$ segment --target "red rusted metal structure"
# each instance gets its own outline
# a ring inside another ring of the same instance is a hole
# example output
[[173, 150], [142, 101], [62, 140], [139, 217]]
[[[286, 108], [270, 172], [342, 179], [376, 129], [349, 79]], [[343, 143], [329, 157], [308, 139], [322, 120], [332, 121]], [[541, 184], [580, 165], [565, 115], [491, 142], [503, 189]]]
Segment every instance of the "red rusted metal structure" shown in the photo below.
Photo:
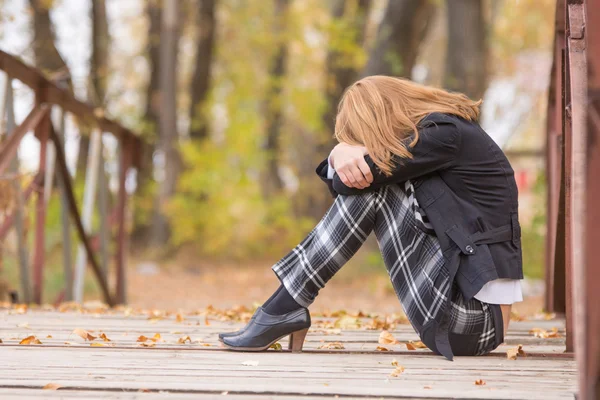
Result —
[[[41, 303], [44, 264], [45, 260], [44, 233], [47, 201], [45, 201], [43, 192], [44, 180], [48, 175], [46, 171], [46, 152], [49, 142], [54, 144], [56, 163], [55, 174], [59, 181], [68, 208], [72, 223], [85, 250], [87, 261], [92, 268], [106, 303], [112, 305], [126, 302], [125, 278], [126, 210], [127, 195], [125, 183], [129, 169], [137, 165], [141, 143], [139, 137], [121, 125], [105, 117], [91, 106], [78, 100], [58, 84], [47, 79], [36, 69], [28, 66], [16, 58], [0, 50], [0, 69], [6, 73], [9, 80], [7, 91], [12, 91], [10, 81], [16, 78], [35, 92], [35, 104], [33, 109], [21, 124], [15, 127], [5, 141], [0, 144], [0, 176], [3, 176], [16, 157], [19, 144], [27, 132], [33, 131], [40, 144], [40, 155], [39, 170], [28, 187], [23, 190], [20, 197], [24, 203], [35, 195], [35, 221], [33, 237], [33, 255], [31, 264], [33, 271], [33, 302]], [[58, 107], [65, 113], [72, 113], [78, 120], [103, 132], [112, 134], [119, 142], [120, 158], [117, 200], [112, 213], [116, 232], [114, 236], [116, 289], [113, 293], [109, 287], [108, 274], [102, 270], [89, 233], [84, 228], [79, 207], [74, 194], [71, 175], [69, 173], [61, 139], [50, 118], [50, 112], [53, 107]], [[0, 241], [4, 240], [7, 233], [18, 218], [15, 211], [5, 218], [0, 227]]]
[[581, 0], [558, 0], [556, 12], [556, 32], [554, 46], [554, 56], [548, 106], [547, 143], [548, 209], [546, 309], [565, 314], [567, 329], [567, 352], [575, 351], [579, 372], [579, 399], [600, 399], [600, 258], [596, 252], [600, 242], [600, 39], [600, 8], [594, 2]]

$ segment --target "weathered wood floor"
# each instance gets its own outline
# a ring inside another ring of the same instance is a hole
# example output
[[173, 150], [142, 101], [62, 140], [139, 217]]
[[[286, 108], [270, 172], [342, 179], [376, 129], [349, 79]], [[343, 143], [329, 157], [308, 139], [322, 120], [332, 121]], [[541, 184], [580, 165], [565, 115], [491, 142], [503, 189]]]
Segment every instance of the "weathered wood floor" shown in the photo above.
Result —
[[[0, 399], [47, 398], [83, 399], [109, 398], [128, 399], [202, 399], [225, 396], [236, 399], [363, 398], [409, 398], [512, 399], [573, 399], [576, 374], [574, 359], [565, 353], [562, 338], [537, 338], [528, 332], [533, 328], [551, 329], [555, 327], [563, 334], [564, 322], [557, 320], [540, 320], [513, 322], [505, 344], [491, 355], [483, 357], [458, 357], [452, 363], [425, 350], [408, 351], [405, 344], [381, 345], [377, 341], [382, 330], [365, 330], [364, 326], [373, 322], [373, 318], [313, 318], [313, 328], [308, 335], [304, 353], [297, 354], [274, 350], [261, 353], [239, 353], [221, 350], [216, 333], [239, 328], [243, 323], [226, 320], [235, 319], [240, 315], [209, 310], [187, 315], [136, 312], [131, 310], [106, 311], [102, 310], [74, 311], [8, 309], [0, 309]], [[392, 332], [399, 341], [419, 340], [409, 325], [397, 324]], [[528, 356], [507, 360], [506, 351], [521, 344]], [[99, 338], [87, 342], [73, 331], [78, 327]], [[23, 345], [18, 343], [28, 336], [35, 336], [42, 344]], [[143, 344], [138, 341], [140, 334], [150, 338], [159, 333], [160, 339]], [[397, 368], [391, 364], [396, 360], [405, 370], [396, 377], [389, 375]], [[339, 342], [345, 349], [318, 349], [324, 345], [336, 347]], [[41, 389], [48, 384], [59, 386], [58, 390]], [[393, 351], [376, 351], [378, 345]], [[476, 380], [484, 380], [486, 385], [475, 385]], [[101, 332], [111, 341], [99, 339]]]

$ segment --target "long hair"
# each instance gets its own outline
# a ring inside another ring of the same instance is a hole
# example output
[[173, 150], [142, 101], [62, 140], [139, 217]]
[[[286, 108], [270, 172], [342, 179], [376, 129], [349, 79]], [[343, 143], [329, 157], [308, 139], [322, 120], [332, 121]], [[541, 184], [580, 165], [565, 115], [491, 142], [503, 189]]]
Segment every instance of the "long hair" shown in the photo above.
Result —
[[[421, 85], [405, 79], [385, 76], [369, 76], [358, 81], [347, 88], [339, 104], [335, 127], [335, 136], [338, 141], [366, 147], [370, 156], [381, 171], [390, 176], [393, 166], [392, 157], [413, 158], [410, 150], [419, 140], [418, 123], [430, 113], [437, 112], [455, 115], [470, 121], [478, 119], [481, 100], [475, 102], [462, 93], [453, 93], [440, 89]], [[414, 138], [407, 144], [405, 139], [414, 134]]]

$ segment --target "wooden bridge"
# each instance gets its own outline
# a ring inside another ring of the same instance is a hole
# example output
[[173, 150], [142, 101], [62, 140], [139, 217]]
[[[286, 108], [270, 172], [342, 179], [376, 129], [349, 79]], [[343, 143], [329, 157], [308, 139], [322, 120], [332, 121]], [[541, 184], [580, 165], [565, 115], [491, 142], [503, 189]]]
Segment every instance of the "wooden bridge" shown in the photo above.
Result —
[[[274, 349], [261, 353], [245, 353], [225, 351], [219, 345], [216, 333], [240, 328], [251, 315], [248, 309], [220, 310], [208, 308], [185, 314], [123, 308], [110, 310], [98, 304], [91, 304], [83, 307], [65, 305], [59, 310], [34, 310], [17, 307], [0, 310], [0, 356], [2, 367], [0, 378], [0, 399], [44, 398], [86, 399], [103, 398], [203, 399], [216, 397], [241, 399], [358, 398], [403, 398], [520, 399], [527, 400], [572, 399], [576, 389], [576, 367], [572, 354], [564, 354], [564, 322], [541, 315], [535, 320], [513, 322], [504, 344], [491, 355], [482, 357], [457, 357], [452, 363], [419, 347], [418, 337], [405, 319], [359, 315], [314, 316], [303, 354]], [[384, 327], [389, 329], [390, 336], [380, 342]], [[515, 350], [522, 344], [521, 355]], [[284, 339], [282, 349], [288, 348]]]
[[[595, 251], [600, 241], [600, 111], [600, 8], [585, 0], [557, 0], [554, 58], [548, 108], [547, 175], [548, 180], [547, 309], [560, 317], [555, 320], [514, 321], [504, 345], [488, 357], [459, 358], [452, 364], [406, 342], [417, 339], [410, 326], [392, 321], [397, 344], [378, 343], [384, 324], [362, 316], [349, 316], [354, 322], [347, 327], [342, 317], [321, 317], [308, 336], [307, 352], [292, 355], [275, 349], [259, 354], [220, 351], [216, 338], [217, 331], [238, 328], [244, 318], [210, 309], [187, 315], [144, 312], [122, 308], [106, 309], [98, 305], [84, 309], [70, 305], [66, 309], [10, 307], [0, 310], [0, 398], [140, 398], [206, 398], [226, 395], [237, 398], [297, 398], [304, 397], [463, 398], [528, 399], [571, 398], [576, 392], [581, 400], [600, 399], [600, 259]], [[0, 51], [0, 67], [9, 77], [3, 101], [9, 135], [0, 146], [0, 176], [3, 181], [19, 175], [14, 164], [18, 144], [26, 133], [33, 130], [40, 144], [39, 170], [25, 189], [15, 182], [16, 208], [0, 223], [0, 241], [15, 228], [22, 281], [20, 293], [26, 302], [41, 303], [44, 266], [44, 230], [47, 199], [56, 177], [62, 202], [66, 286], [61, 300], [82, 300], [82, 276], [89, 263], [98, 282], [106, 305], [126, 304], [126, 177], [139, 157], [140, 139], [121, 125], [105, 117], [101, 111], [79, 101], [61, 87], [7, 53]], [[75, 198], [63, 148], [62, 124], [51, 121], [51, 109], [73, 114], [93, 127], [91, 156], [86, 178], [86, 193], [81, 203]], [[112, 210], [101, 199], [107, 188], [101, 161], [102, 134], [116, 137], [120, 150], [117, 200]], [[29, 116], [17, 126], [12, 105], [12, 80], [20, 81], [35, 93], [35, 104]], [[31, 264], [23, 223], [26, 202], [36, 197]], [[76, 229], [81, 246], [76, 262], [70, 260], [70, 231]], [[95, 209], [103, 223], [99, 232], [91, 232], [90, 222]], [[115, 288], [109, 286], [110, 257], [114, 257]], [[524, 352], [515, 355], [516, 361], [506, 357], [522, 344]], [[34, 282], [28, 281], [30, 264]], [[108, 242], [114, 240], [113, 255]], [[98, 191], [98, 207], [93, 206]]]

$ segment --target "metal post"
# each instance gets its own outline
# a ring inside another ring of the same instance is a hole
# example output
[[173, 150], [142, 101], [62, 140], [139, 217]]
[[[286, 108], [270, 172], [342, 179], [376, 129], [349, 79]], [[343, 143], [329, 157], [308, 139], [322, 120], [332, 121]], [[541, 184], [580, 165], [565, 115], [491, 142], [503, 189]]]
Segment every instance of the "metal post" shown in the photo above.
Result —
[[[43, 274], [45, 251], [45, 233], [46, 203], [43, 190], [37, 193], [35, 216], [36, 215], [35, 225], [33, 263], [33, 301], [38, 304], [42, 303]], [[50, 124], [50, 117], [47, 113], [46, 115], [35, 129], [35, 134], [40, 143], [39, 168], [40, 173], [45, 173], [46, 164], [47, 146]]]
[[598, 334], [600, 330], [600, 309], [598, 305], [600, 298], [600, 261], [597, 248], [600, 241], [600, 209], [597, 205], [600, 197], [600, 181], [597, 177], [600, 173], [600, 10], [597, 5], [589, 1], [585, 9], [586, 17], [585, 29], [587, 49], [588, 75], [588, 100], [587, 105], [588, 111], [587, 158], [586, 229], [585, 227], [586, 253], [585, 270], [579, 278], [583, 277], [584, 281], [579, 283], [585, 286], [585, 304], [587, 312], [584, 314], [576, 313], [576, 325], [585, 327], [585, 334], [581, 339], [577, 349], [577, 355], [579, 367], [579, 395], [581, 400], [596, 399], [600, 398], [600, 338]]
[[[16, 195], [15, 222], [15, 229], [17, 237], [17, 245], [22, 301], [28, 304], [31, 300], [31, 294], [30, 290], [31, 286], [29, 272], [29, 260], [23, 224], [24, 212], [24, 203], [21, 185], [19, 179], [13, 180], [13, 189]], [[8, 137], [16, 127], [14, 112], [14, 102], [11, 78], [7, 75], [5, 103], [6, 109], [6, 128]], [[15, 156], [10, 166], [10, 171], [16, 175], [18, 172], [18, 160]]]
[[[61, 214], [62, 245], [63, 251], [63, 269], [65, 284], [65, 290], [64, 301], [73, 301], [73, 272], [72, 257], [71, 234], [69, 215], [69, 206], [65, 183], [59, 169], [55, 169], [57, 184], [60, 190]], [[53, 144], [55, 146], [60, 146], [64, 153], [65, 124], [65, 115], [64, 110], [60, 108], [59, 124], [58, 135], [59, 142]]]
[[108, 279], [108, 268], [109, 236], [108, 211], [108, 183], [106, 178], [106, 174], [104, 166], [104, 160], [102, 148], [99, 155], [100, 160], [98, 170], [98, 194], [99, 224], [100, 263], [101, 269], [105, 279]]
[[126, 278], [125, 263], [126, 243], [127, 239], [125, 222], [126, 216], [126, 202], [127, 198], [126, 187], [126, 181], [128, 170], [131, 165], [132, 159], [132, 150], [131, 142], [121, 139], [120, 146], [119, 184], [117, 206], [117, 224], [118, 228], [117, 232], [115, 261], [116, 265], [117, 285], [116, 301], [119, 305], [127, 302], [126, 293]]
[[[84, 194], [82, 212], [82, 223], [87, 235], [91, 232], [94, 203], [96, 195], [99, 161], [99, 156], [102, 144], [101, 139], [101, 131], [96, 127], [91, 134], [89, 157], [86, 172]], [[74, 300], [78, 302], [83, 302], [84, 281], [87, 262], [86, 250], [83, 244], [79, 244], [75, 268], [75, 276], [73, 288]]]
[[562, 183], [564, 163], [564, 138], [563, 133], [564, 121], [563, 117], [564, 103], [564, 58], [565, 36], [565, 0], [557, 0], [555, 25], [554, 56], [549, 97], [547, 129], [547, 193], [548, 197], [547, 212], [546, 263], [546, 286], [545, 309], [550, 312], [565, 312], [564, 292], [564, 200]]

